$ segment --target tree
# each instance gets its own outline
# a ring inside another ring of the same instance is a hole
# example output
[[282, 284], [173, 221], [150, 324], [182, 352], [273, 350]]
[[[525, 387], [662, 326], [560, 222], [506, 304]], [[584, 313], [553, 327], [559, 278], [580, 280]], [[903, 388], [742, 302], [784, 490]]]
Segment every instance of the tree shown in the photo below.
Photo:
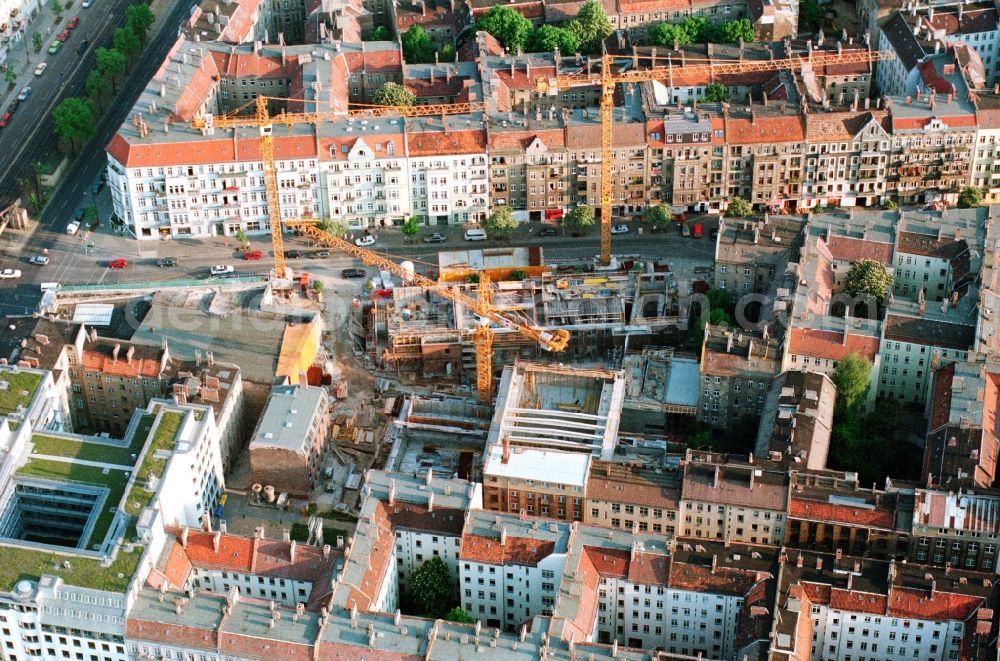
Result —
[[386, 41], [390, 39], [388, 31], [385, 27], [380, 25], [381, 26], [377, 26], [363, 37], [363, 41]]
[[423, 27], [418, 25], [414, 25], [402, 35], [401, 42], [405, 61], [409, 64], [429, 63], [433, 62], [435, 49], [434, 45], [430, 37]]
[[895, 201], [889, 199], [884, 202], [881, 206], [882, 209], [888, 211], [894, 211], [898, 210], [898, 206]]
[[724, 102], [729, 100], [730, 96], [729, 89], [724, 85], [717, 83], [711, 83], [705, 87], [705, 100], [709, 102]]
[[528, 52], [550, 52], [556, 49], [565, 54], [576, 53], [579, 49], [579, 40], [574, 33], [564, 28], [546, 24], [534, 31], [529, 39]]
[[322, 292], [325, 287], [324, 281], [318, 279], [313, 281], [312, 286], [313, 289], [318, 292]]
[[110, 86], [108, 81], [104, 78], [98, 70], [92, 69], [88, 74], [85, 84], [85, 88], [88, 95], [94, 102], [99, 103], [103, 96]]
[[15, 86], [18, 76], [17, 72], [13, 66], [8, 66], [8, 67], [4, 75], [6, 81], [11, 89]]
[[573, 233], [584, 232], [588, 231], [590, 227], [594, 225], [596, 218], [594, 208], [589, 206], [580, 206], [571, 210], [560, 219], [561, 224], [566, 228], [570, 229]]
[[414, 105], [416, 101], [416, 96], [402, 85], [390, 81], [383, 84], [377, 91], [374, 97], [374, 103], [378, 105], [384, 105], [410, 107]]
[[726, 209], [726, 217], [741, 218], [747, 217], [753, 214], [753, 209], [751, 204], [746, 200], [740, 197], [733, 197]]
[[155, 20], [155, 16], [149, 6], [143, 3], [129, 5], [126, 10], [126, 27], [137, 36], [143, 45], [147, 35]]
[[476, 622], [477, 620], [461, 607], [457, 606], [446, 613], [443, 619], [455, 622], [472, 624]]
[[438, 62], [452, 62], [456, 61], [456, 50], [454, 45], [449, 43], [445, 43], [438, 52], [439, 53]]
[[432, 618], [439, 618], [449, 612], [453, 596], [453, 583], [447, 566], [439, 556], [434, 556], [412, 571], [406, 582], [407, 594], [409, 600], [419, 616]]
[[982, 193], [980, 189], [971, 187], [966, 187], [961, 192], [958, 199], [958, 204], [959, 208], [975, 208], [981, 206], [982, 202]]
[[85, 99], [77, 97], [67, 97], [59, 105], [55, 107], [52, 113], [56, 135], [62, 141], [69, 142], [74, 153], [76, 152], [77, 142], [85, 140], [93, 133], [94, 125], [93, 109], [89, 102]]
[[511, 53], [523, 52], [533, 29], [531, 22], [520, 13], [508, 7], [496, 5], [476, 20], [476, 29], [487, 32], [495, 38]]
[[614, 31], [601, 2], [597, 0], [588, 0], [580, 9], [575, 18], [568, 22], [563, 26], [575, 34], [579, 42], [581, 51], [591, 53], [599, 51], [602, 41]]
[[483, 228], [492, 239], [505, 239], [510, 237], [517, 227], [517, 223], [510, 208], [506, 206], [499, 206], [493, 210], [483, 223]]
[[346, 232], [346, 227], [341, 223], [335, 221], [329, 218], [321, 218], [316, 224], [317, 228], [332, 235], [340, 237], [344, 236]]
[[748, 18], [743, 18], [734, 21], [730, 21], [724, 24], [721, 30], [721, 41], [732, 43], [737, 43], [742, 40], [746, 44], [754, 41], [755, 36], [752, 24]]
[[856, 352], [851, 352], [841, 360], [838, 363], [832, 379], [837, 388], [837, 405], [844, 411], [853, 411], [862, 400], [868, 390], [870, 382], [871, 364], [867, 359]]
[[114, 29], [113, 38], [113, 48], [121, 52], [126, 58], [130, 62], [134, 61], [135, 57], [140, 53], [142, 49], [139, 38], [134, 32], [127, 28], [122, 27]]
[[112, 93], [116, 92], [116, 79], [126, 71], [126, 59], [122, 52], [115, 49], [98, 48], [95, 53], [96, 63], [96, 68], [110, 83], [112, 87]]
[[247, 244], [247, 235], [245, 231], [241, 228], [236, 230], [234, 237], [239, 243], [241, 247], [245, 247]]
[[712, 310], [719, 309], [729, 313], [733, 306], [733, 301], [731, 295], [723, 289], [713, 288], [708, 291], [706, 295]]
[[799, 7], [799, 11], [798, 28], [800, 32], [806, 32], [810, 34], [814, 34], [819, 30], [821, 23], [821, 16], [819, 6], [816, 0], [800, 0]]
[[401, 227], [401, 230], [404, 236], [408, 240], [412, 239], [419, 231], [419, 224], [416, 219], [417, 218], [410, 216]]
[[853, 298], [865, 295], [874, 297], [877, 301], [883, 299], [894, 280], [893, 276], [889, 274], [885, 265], [878, 261], [870, 259], [861, 259], [854, 263], [848, 271], [844, 279], [844, 292]]
[[669, 226], [672, 219], [672, 215], [669, 207], [664, 204], [657, 204], [659, 205], [647, 207], [643, 214], [644, 220], [650, 224], [653, 229], [662, 229]]
[[33, 48], [35, 53], [39, 53], [42, 49], [43, 45], [43, 39], [40, 33], [35, 32], [32, 37]]
[[684, 29], [683, 24], [679, 24], [666, 22], [662, 22], [651, 25], [648, 31], [650, 40], [653, 45], [669, 48], [687, 45], [693, 42], [692, 36]]

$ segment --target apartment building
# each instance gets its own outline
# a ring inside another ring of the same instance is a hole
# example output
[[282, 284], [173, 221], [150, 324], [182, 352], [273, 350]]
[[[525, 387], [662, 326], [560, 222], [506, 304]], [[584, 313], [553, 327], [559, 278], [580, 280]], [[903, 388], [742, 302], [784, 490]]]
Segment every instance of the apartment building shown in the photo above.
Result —
[[718, 211], [717, 202], [722, 196], [724, 174], [722, 157], [724, 141], [721, 132], [717, 135], [710, 116], [699, 113], [675, 114], [659, 119], [647, 121], [647, 143], [650, 150], [651, 177], [649, 183], [655, 189], [651, 192], [650, 205], [659, 202], [673, 206], [681, 206], [706, 211]]
[[784, 539], [788, 492], [788, 475], [778, 467], [732, 461], [726, 457], [703, 452], [689, 450], [681, 469], [683, 473], [679, 517], [679, 537], [719, 540], [736, 543], [777, 545]]
[[779, 369], [781, 360], [781, 339], [748, 332], [743, 333], [706, 324], [701, 357], [701, 382], [698, 420], [716, 427], [728, 428], [746, 416], [759, 416], [763, 411], [766, 396]]
[[854, 555], [882, 558], [899, 558], [912, 549], [909, 530], [904, 526], [912, 509], [903, 493], [892, 490], [879, 490], [859, 484], [856, 473], [849, 472], [798, 470], [793, 468], [790, 472], [788, 515], [784, 541], [785, 546], [829, 553], [839, 552]]
[[774, 278], [781, 275], [795, 250], [802, 245], [804, 226], [801, 217], [784, 217], [765, 214], [762, 220], [728, 220], [720, 224], [719, 232], [715, 249], [715, 262], [714, 281], [716, 287], [728, 291], [735, 301], [749, 293], [764, 293], [768, 291]]
[[971, 177], [970, 184], [983, 192], [983, 203], [988, 204], [996, 204], [1000, 199], [1000, 146], [997, 141], [1000, 136], [1000, 98], [994, 95], [982, 95], [977, 102], [977, 132], [970, 170]]
[[934, 491], [920, 488], [915, 490], [912, 535], [909, 557], [911, 561], [943, 567], [947, 566], [970, 571], [995, 572], [997, 564], [998, 537], [1000, 533], [1000, 523], [997, 519], [1000, 500], [997, 493], [989, 489], [972, 493]]
[[837, 387], [825, 373], [809, 371], [782, 372], [774, 381], [766, 398], [756, 443], [755, 454], [789, 466], [817, 470], [825, 468], [830, 444]]
[[762, 208], [782, 208], [801, 198], [804, 161], [805, 119], [797, 113], [787, 114], [781, 109], [776, 110], [766, 107], [751, 107], [750, 112], [723, 111], [723, 136], [727, 145], [725, 195], [730, 198], [739, 196]]
[[908, 564], [838, 554], [806, 553], [791, 551], [782, 557], [778, 578], [778, 595], [772, 634], [771, 659], [788, 658], [792, 655], [841, 661], [860, 658], [973, 658], [984, 653], [993, 614], [987, 606], [993, 583], [981, 574], [956, 571], [949, 572]]
[[897, 229], [893, 291], [893, 297], [917, 300], [923, 292], [924, 301], [939, 303], [952, 298], [957, 290], [964, 290], [975, 278], [981, 267], [980, 257], [984, 240], [984, 228], [989, 212], [986, 208], [965, 210], [953, 209], [924, 215], [914, 214], [901, 219]]
[[800, 209], [818, 206], [873, 206], [880, 203], [886, 194], [885, 182], [888, 172], [890, 138], [889, 114], [881, 110], [856, 110], [850, 112], [828, 113], [809, 113], [805, 115], [806, 145]]
[[584, 516], [587, 480], [592, 462], [591, 456], [586, 454], [518, 446], [511, 447], [509, 439], [504, 439], [499, 446], [493, 446], [484, 461], [483, 473], [485, 505], [487, 509], [516, 514], [523, 511], [530, 516], [539, 516], [568, 521], [582, 521]]
[[276, 491], [306, 497], [319, 486], [329, 435], [331, 400], [323, 387], [291, 385], [274, 387], [253, 433], [249, 447], [251, 479], [254, 483], [273, 486]]
[[642, 467], [632, 460], [626, 462], [593, 462], [588, 479], [583, 521], [587, 524], [610, 527], [627, 531], [675, 537], [678, 529], [677, 524], [680, 493], [680, 477], [676, 470], [670, 470], [652, 466]]
[[471, 15], [466, 4], [453, 0], [392, 0], [386, 3], [389, 10], [389, 25], [396, 37], [400, 37], [415, 25], [424, 29], [436, 46], [454, 45], [465, 30], [471, 26]]

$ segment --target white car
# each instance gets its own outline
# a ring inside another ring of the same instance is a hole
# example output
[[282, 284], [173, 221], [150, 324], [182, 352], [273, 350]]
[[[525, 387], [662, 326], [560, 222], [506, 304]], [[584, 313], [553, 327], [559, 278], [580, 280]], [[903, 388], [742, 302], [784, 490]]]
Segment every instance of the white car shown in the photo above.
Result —
[[41, 76], [45, 71], [47, 67], [47, 62], [42, 62], [37, 65], [34, 71], [34, 76]]
[[47, 265], [49, 262], [49, 257], [42, 255], [37, 255], [30, 258], [29, 262], [34, 265]]
[[84, 8], [88, 8], [92, 5], [92, 0], [82, 0], [84, 1], [80, 5]]
[[68, 224], [66, 229], [66, 233], [70, 235], [75, 235], [79, 231], [80, 227], [80, 222], [75, 220]]
[[212, 276], [216, 276], [228, 274], [235, 272], [234, 266], [230, 265], [216, 265], [211, 267], [210, 272]]
[[375, 236], [371, 235], [364, 235], [355, 240], [356, 246], [361, 247], [367, 247], [372, 246], [376, 244], [376, 240]]
[[624, 225], [618, 225], [616, 226], [612, 226], [611, 230], [611, 234], [628, 234], [629, 230], [628, 226]]
[[30, 86], [25, 86], [20, 92], [17, 97], [18, 101], [25, 101], [31, 93], [32, 89]]
[[16, 279], [21, 277], [21, 271], [16, 269], [3, 269], [0, 273], [0, 279]]

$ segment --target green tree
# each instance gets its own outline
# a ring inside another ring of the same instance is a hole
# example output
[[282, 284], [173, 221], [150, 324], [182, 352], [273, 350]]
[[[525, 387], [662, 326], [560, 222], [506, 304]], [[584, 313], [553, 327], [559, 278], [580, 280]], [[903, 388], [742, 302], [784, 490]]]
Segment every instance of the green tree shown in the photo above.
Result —
[[413, 106], [416, 102], [416, 96], [402, 85], [390, 81], [383, 84], [377, 91], [373, 99], [375, 104], [379, 105], [402, 106], [408, 107]]
[[744, 18], [733, 21], [730, 21], [724, 24], [721, 30], [722, 41], [730, 43], [736, 43], [741, 40], [745, 43], [749, 43], [754, 41], [755, 36], [752, 24], [748, 18]]
[[454, 45], [448, 43], [443, 45], [439, 51], [439, 62], [454, 62], [456, 57], [456, 50]]
[[439, 556], [434, 556], [412, 571], [406, 582], [406, 592], [409, 600], [418, 615], [430, 618], [439, 618], [449, 612], [453, 598], [453, 583], [447, 566]]
[[832, 379], [837, 388], [837, 406], [844, 411], [854, 411], [867, 392], [870, 384], [871, 363], [857, 352], [851, 352], [841, 360], [838, 363]]
[[322, 292], [325, 286], [323, 281], [317, 279], [313, 281], [312, 286], [313, 289], [318, 292]]
[[96, 69], [92, 69], [88, 74], [85, 84], [85, 89], [91, 100], [103, 106], [101, 101], [105, 93], [110, 87], [108, 80]]
[[719, 309], [727, 312], [727, 314], [732, 313], [733, 303], [731, 295], [723, 289], [713, 288], [708, 291], [706, 295], [711, 309]]
[[580, 206], [573, 209], [568, 213], [563, 215], [559, 222], [566, 228], [569, 229], [574, 233], [586, 232], [595, 224], [596, 217], [594, 208], [589, 206]]
[[346, 226], [329, 218], [321, 218], [316, 224], [316, 228], [338, 237], [342, 237], [346, 232]]
[[882, 209], [888, 211], [894, 211], [898, 210], [898, 206], [896, 202], [890, 199], [884, 202], [881, 206]]
[[603, 40], [613, 32], [610, 21], [601, 3], [597, 0], [588, 0], [580, 9], [575, 18], [567, 22], [564, 27], [575, 34], [580, 44], [581, 51], [591, 53], [599, 51]]
[[401, 227], [401, 231], [407, 241], [411, 240], [419, 231], [420, 225], [414, 216], [410, 216]]
[[816, 0], [800, 0], [799, 7], [798, 30], [801, 32], [806, 32], [810, 34], [814, 34], [819, 30], [821, 23], [821, 15], [819, 6]]
[[657, 230], [665, 228], [669, 226], [672, 219], [672, 215], [669, 207], [663, 203], [658, 205], [647, 207], [643, 214], [644, 220], [650, 224], [652, 228]]
[[11, 89], [15, 86], [18, 76], [16, 69], [12, 66], [8, 66], [8, 67], [4, 75], [6, 81]]
[[683, 24], [679, 24], [666, 22], [660, 22], [651, 26], [648, 30], [650, 40], [653, 45], [669, 48], [674, 48], [675, 46], [683, 46], [692, 43], [693, 39], [691, 35], [684, 28]]
[[115, 28], [113, 35], [113, 48], [123, 54], [129, 62], [134, 62], [135, 57], [140, 53], [142, 49], [138, 35], [126, 27]]
[[528, 51], [533, 52], [550, 52], [556, 49], [565, 54], [576, 53], [580, 45], [577, 36], [572, 32], [564, 28], [546, 24], [533, 31], [529, 40]]
[[239, 243], [241, 247], [245, 249], [248, 240], [246, 232], [241, 228], [236, 230], [234, 237]]
[[390, 36], [388, 31], [385, 27], [380, 25], [381, 26], [377, 26], [363, 37], [363, 41], [385, 41], [389, 40]]
[[409, 64], [430, 63], [434, 61], [434, 57], [435, 47], [430, 37], [423, 27], [414, 24], [407, 32], [403, 34], [401, 41], [405, 61]]
[[982, 193], [980, 189], [972, 187], [966, 187], [961, 192], [958, 199], [958, 204], [959, 208], [975, 208], [982, 205]]
[[742, 218], [747, 217], [753, 214], [753, 209], [751, 204], [746, 200], [740, 197], [733, 197], [726, 209], [726, 217]]
[[533, 27], [530, 21], [518, 12], [508, 7], [496, 5], [476, 20], [476, 29], [487, 32], [495, 38], [511, 53], [523, 52], [532, 33]]
[[709, 102], [724, 102], [729, 100], [730, 96], [729, 89], [724, 85], [717, 83], [711, 83], [705, 87], [705, 100]]
[[156, 18], [148, 5], [143, 3], [129, 5], [126, 10], [126, 27], [137, 36], [143, 45], [149, 32]]
[[[64, 8], [63, 3], [59, 0], [52, 0], [51, 5], [52, 10], [56, 14], [57, 18], [61, 18]], [[69, 2], [69, 0], [66, 1]]]
[[510, 237], [516, 229], [518, 224], [513, 215], [511, 209], [507, 206], [499, 206], [493, 210], [483, 223], [483, 228], [492, 239], [505, 239]]
[[35, 53], [39, 53], [42, 49], [43, 45], [43, 39], [41, 33], [35, 32], [32, 37], [33, 48]]
[[681, 25], [686, 34], [688, 34], [691, 42], [700, 43], [707, 43], [705, 42], [717, 43], [722, 41], [721, 31], [718, 24], [714, 23], [703, 17], [697, 16], [692, 16], [685, 19]]
[[112, 93], [116, 93], [116, 79], [126, 72], [126, 59], [123, 53], [115, 49], [98, 48], [95, 53], [96, 63], [97, 70], [108, 80], [112, 87]]
[[861, 259], [854, 263], [848, 271], [844, 279], [844, 292], [853, 298], [865, 295], [871, 296], [878, 300], [882, 300], [893, 283], [894, 279], [889, 273], [885, 265], [878, 261], [870, 259]]
[[93, 108], [87, 100], [79, 97], [67, 97], [59, 105], [55, 107], [52, 114], [55, 127], [55, 132], [59, 140], [70, 143], [72, 151], [76, 153], [77, 143], [85, 140], [93, 133], [94, 125]]
[[448, 611], [444, 616], [443, 619], [449, 621], [472, 624], [477, 621], [475, 618], [461, 607], [457, 606]]

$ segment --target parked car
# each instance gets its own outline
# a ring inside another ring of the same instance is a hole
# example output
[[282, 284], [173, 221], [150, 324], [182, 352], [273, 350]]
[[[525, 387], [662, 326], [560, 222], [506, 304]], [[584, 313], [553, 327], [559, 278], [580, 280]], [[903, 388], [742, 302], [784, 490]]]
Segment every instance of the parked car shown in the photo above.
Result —
[[712, 241], [716, 241], [718, 236], [719, 232], [717, 229], [713, 229], [710, 233], [710, 238]]
[[423, 241], [425, 244], [442, 243], [446, 242], [446, 237], [439, 233], [436, 232], [424, 238]]
[[99, 179], [93, 184], [92, 191], [95, 195], [100, 193], [103, 189], [105, 187], [105, 183], [104, 179]]
[[62, 42], [58, 40], [54, 40], [48, 49], [48, 54], [56, 54], [60, 49], [62, 45]]
[[108, 266], [111, 269], [123, 269], [127, 268], [128, 264], [127, 260], [122, 258], [109, 261]]
[[611, 227], [611, 234], [626, 234], [630, 231], [627, 225], [619, 224], [621, 225], [616, 225]]
[[553, 227], [544, 227], [539, 229], [537, 233], [537, 237], [543, 237], [558, 236], [558, 230]]
[[41, 76], [45, 71], [47, 67], [47, 62], [43, 62], [38, 64], [34, 70], [34, 76]]
[[77, 53], [82, 56], [86, 51], [89, 45], [89, 40], [84, 39], [79, 45], [77, 49]]
[[363, 247], [367, 247], [375, 245], [376, 241], [375, 235], [366, 234], [356, 239], [355, 242], [356, 246]]
[[77, 16], [73, 16], [70, 20], [67, 25], [67, 29], [71, 30], [78, 26], [80, 22], [80, 18]]
[[364, 268], [348, 268], [342, 270], [341, 274], [342, 278], [353, 279], [365, 278], [367, 274]]
[[81, 7], [84, 8], [89, 8], [92, 4], [92, 0], [83, 0], [82, 4], [81, 2]]
[[211, 267], [210, 272], [211, 276], [219, 276], [227, 274], [234, 273], [236, 269], [231, 265], [216, 265]]
[[258, 250], [251, 251], [245, 252], [243, 256], [245, 260], [252, 261], [261, 260], [263, 256], [262, 251]]
[[20, 92], [17, 97], [17, 101], [24, 101], [28, 98], [32, 91], [31, 86], [25, 86]]
[[173, 267], [177, 265], [177, 260], [174, 258], [162, 258], [157, 260], [156, 265], [159, 267]]
[[330, 251], [325, 250], [314, 251], [313, 256], [315, 258], [325, 258], [330, 257]]
[[74, 235], [78, 232], [80, 227], [80, 223], [77, 219], [68, 224], [66, 229], [66, 233], [70, 235]]
[[285, 252], [285, 257], [288, 259], [297, 259], [302, 257], [300, 250], [289, 250]]
[[465, 231], [464, 236], [464, 240], [469, 241], [484, 241], [487, 239], [487, 235], [485, 231], [481, 229], [471, 229]]
[[57, 37], [57, 41], [62, 42], [66, 42], [70, 38], [71, 34], [71, 29], [64, 29]]
[[8, 124], [12, 116], [11, 112], [5, 112], [0, 118], [0, 128], [5, 128]]
[[21, 277], [21, 271], [16, 269], [3, 269], [0, 273], [0, 279], [16, 279]]
[[36, 265], [47, 265], [49, 262], [49, 257], [42, 255], [37, 255], [30, 258], [29, 263]]
[[8, 114], [13, 115], [17, 110], [19, 108], [20, 102], [16, 97], [8, 107]]
[[703, 228], [702, 224], [696, 224], [693, 226], [693, 230], [692, 234], [693, 238], [700, 239], [703, 237]]

